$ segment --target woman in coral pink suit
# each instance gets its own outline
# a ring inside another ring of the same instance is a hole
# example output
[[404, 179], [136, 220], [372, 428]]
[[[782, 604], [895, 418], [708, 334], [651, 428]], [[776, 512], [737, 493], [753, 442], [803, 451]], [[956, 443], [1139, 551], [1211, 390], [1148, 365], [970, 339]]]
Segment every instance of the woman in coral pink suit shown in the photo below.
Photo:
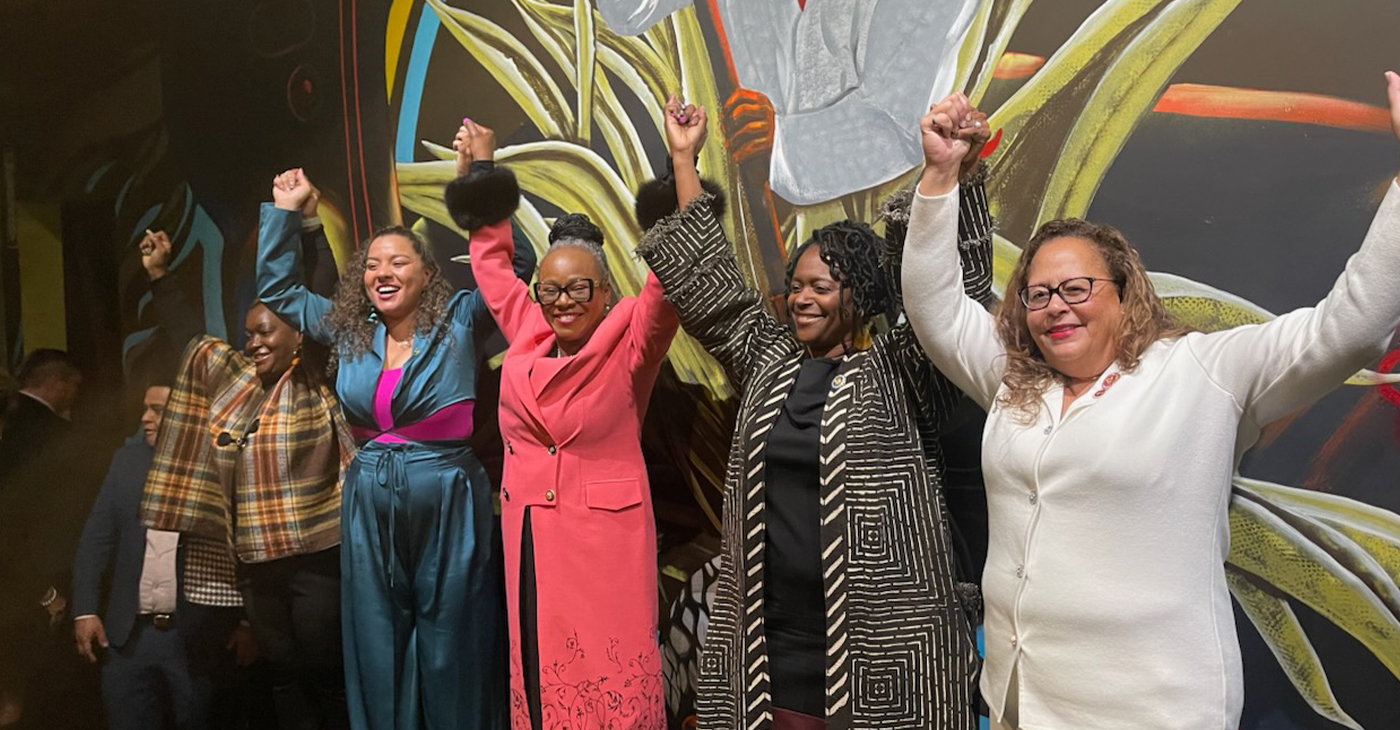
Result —
[[520, 194], [512, 172], [491, 162], [495, 142], [491, 131], [467, 120], [457, 136], [458, 178], [447, 187], [446, 204], [460, 226], [471, 231], [470, 254], [475, 281], [509, 344], [502, 371], [499, 423], [505, 447], [501, 502], [511, 660], [510, 694], [513, 730], [663, 730], [666, 724], [658, 647], [656, 533], [640, 434], [652, 386], [679, 322], [653, 275], [637, 297], [624, 297], [615, 302], [599, 230], [582, 215], [563, 216], [555, 225], [533, 291], [512, 272], [513, 237], [509, 220]]

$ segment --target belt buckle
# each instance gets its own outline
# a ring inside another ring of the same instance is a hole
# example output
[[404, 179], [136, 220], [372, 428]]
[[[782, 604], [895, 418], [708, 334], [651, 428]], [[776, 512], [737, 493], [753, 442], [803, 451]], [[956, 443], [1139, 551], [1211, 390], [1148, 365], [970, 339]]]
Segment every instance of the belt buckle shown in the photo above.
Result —
[[151, 622], [154, 627], [160, 630], [167, 630], [174, 627], [174, 617], [170, 614], [151, 614]]

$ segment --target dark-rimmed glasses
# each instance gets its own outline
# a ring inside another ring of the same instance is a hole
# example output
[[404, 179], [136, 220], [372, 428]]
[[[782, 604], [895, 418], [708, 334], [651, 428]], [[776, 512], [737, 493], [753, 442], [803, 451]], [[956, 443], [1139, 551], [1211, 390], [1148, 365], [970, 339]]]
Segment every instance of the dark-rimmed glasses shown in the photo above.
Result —
[[533, 288], [536, 299], [541, 305], [550, 305], [556, 303], [562, 294], [566, 294], [573, 302], [584, 303], [591, 301], [596, 284], [595, 280], [584, 278], [571, 281], [563, 287], [550, 284], [544, 284], [536, 283]]
[[1111, 283], [1122, 288], [1117, 280], [1093, 277], [1076, 277], [1062, 281], [1057, 287], [1049, 287], [1042, 285], [1033, 285], [1022, 288], [1019, 293], [1022, 303], [1028, 310], [1035, 311], [1043, 309], [1049, 305], [1053, 296], [1058, 294], [1064, 303], [1070, 305], [1083, 303], [1092, 296], [1095, 283], [1100, 282]]

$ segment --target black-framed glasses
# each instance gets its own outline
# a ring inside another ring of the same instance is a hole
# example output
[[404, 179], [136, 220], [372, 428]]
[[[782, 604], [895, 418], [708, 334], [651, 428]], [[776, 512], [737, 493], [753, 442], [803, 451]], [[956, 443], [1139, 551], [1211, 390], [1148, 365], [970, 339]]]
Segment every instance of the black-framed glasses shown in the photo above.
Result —
[[536, 299], [542, 305], [554, 304], [565, 293], [573, 302], [584, 303], [591, 301], [597, 283], [591, 279], [584, 278], [574, 280], [562, 287], [551, 284], [544, 284], [536, 283], [533, 287]]
[[1076, 277], [1062, 281], [1057, 287], [1049, 287], [1042, 285], [1035, 285], [1022, 288], [1019, 293], [1023, 305], [1029, 310], [1034, 311], [1043, 309], [1049, 305], [1053, 296], [1058, 294], [1065, 304], [1077, 304], [1085, 302], [1092, 296], [1096, 283], [1102, 282], [1121, 287], [1117, 280], [1093, 277]]

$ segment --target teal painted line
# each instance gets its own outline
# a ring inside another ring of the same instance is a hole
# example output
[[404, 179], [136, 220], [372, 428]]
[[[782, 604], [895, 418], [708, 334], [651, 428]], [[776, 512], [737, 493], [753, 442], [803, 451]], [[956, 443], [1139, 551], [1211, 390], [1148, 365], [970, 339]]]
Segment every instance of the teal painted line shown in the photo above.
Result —
[[406, 69], [400, 105], [396, 144], [396, 161], [401, 162], [413, 162], [417, 146], [417, 127], [427, 69], [440, 25], [438, 15], [425, 5], [420, 11], [419, 23], [416, 30], [409, 63]]
[[227, 331], [224, 319], [222, 268], [225, 242], [222, 233], [201, 207], [196, 209], [189, 239], [197, 242], [203, 250], [203, 294], [205, 314], [205, 330], [209, 335], [227, 341]]
[[89, 193], [93, 192], [103, 176], [115, 166], [115, 161], [109, 161], [98, 168], [88, 179], [85, 184], [85, 192]]

